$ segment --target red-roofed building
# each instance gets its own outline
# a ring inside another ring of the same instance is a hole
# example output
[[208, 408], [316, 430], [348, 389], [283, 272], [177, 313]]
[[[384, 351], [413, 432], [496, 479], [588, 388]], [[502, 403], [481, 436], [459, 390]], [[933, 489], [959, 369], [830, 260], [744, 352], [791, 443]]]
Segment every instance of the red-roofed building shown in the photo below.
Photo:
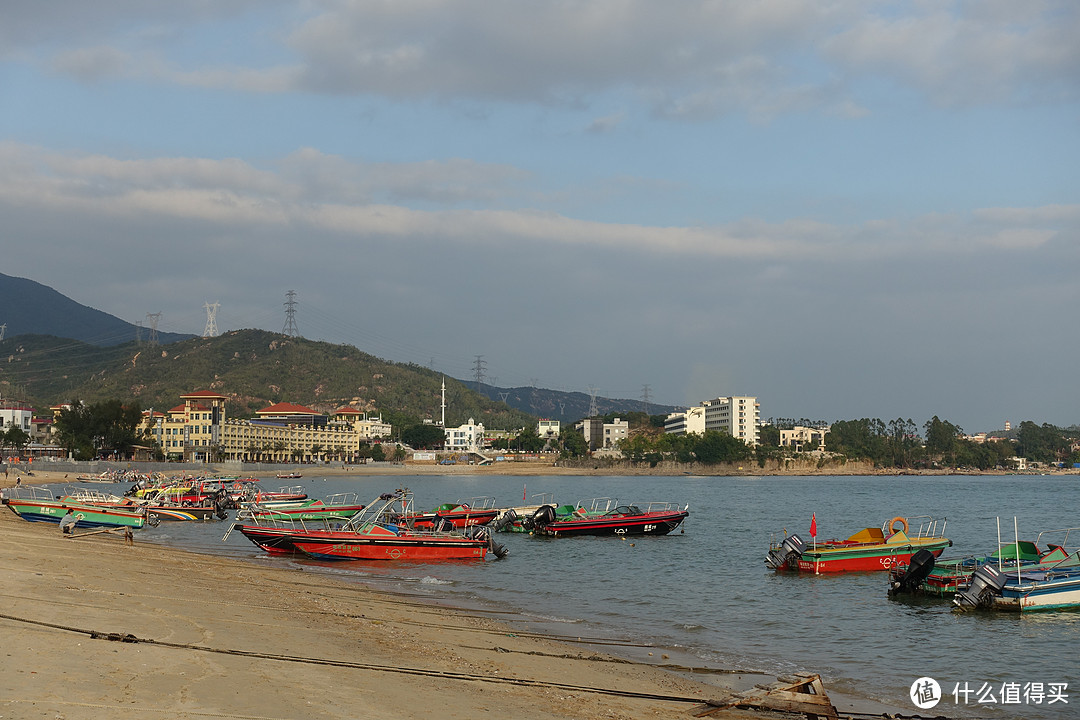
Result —
[[345, 406], [334, 411], [331, 417], [302, 405], [280, 402], [259, 410], [251, 420], [226, 418], [224, 404], [226, 396], [206, 391], [199, 391], [180, 396], [185, 402], [163, 413], [143, 412], [143, 427], [150, 430], [166, 455], [193, 461], [278, 462], [307, 462], [329, 460], [353, 462], [359, 458], [360, 444], [374, 437], [390, 436], [392, 428], [380, 419], [369, 419], [366, 413]]

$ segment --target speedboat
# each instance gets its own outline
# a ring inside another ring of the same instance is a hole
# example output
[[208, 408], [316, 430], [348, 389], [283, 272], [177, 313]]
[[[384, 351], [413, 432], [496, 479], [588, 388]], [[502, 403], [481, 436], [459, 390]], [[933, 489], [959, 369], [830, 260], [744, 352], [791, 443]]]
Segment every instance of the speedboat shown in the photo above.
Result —
[[537, 534], [554, 537], [584, 535], [612, 535], [616, 536], [639, 535], [666, 535], [676, 529], [688, 515], [688, 506], [669, 502], [650, 502], [643, 509], [637, 504], [619, 504], [617, 500], [603, 498], [608, 503], [603, 505], [594, 500], [589, 509], [579, 503], [569, 514], [554, 505], [544, 505], [535, 512], [531, 519], [532, 531]]
[[254, 522], [234, 524], [226, 534], [225, 540], [233, 530], [238, 530], [258, 546], [274, 554], [301, 552], [314, 558], [336, 560], [387, 560], [424, 561], [462, 559], [484, 559], [490, 549], [498, 558], [506, 555], [506, 548], [495, 543], [488, 528], [481, 526], [447, 530], [423, 529], [409, 523], [406, 518], [416, 515], [412, 507], [412, 495], [405, 489], [381, 495], [343, 523], [337, 524], [325, 520], [321, 528], [316, 523], [266, 523], [256, 518]]
[[[912, 556], [923, 548], [936, 557], [953, 543], [943, 535], [947, 519], [941, 522], [941, 535], [937, 529], [938, 521], [927, 516], [908, 518], [898, 516], [878, 527], [865, 528], [843, 540], [833, 539], [806, 544], [797, 534], [788, 535], [779, 543], [772, 543], [764, 561], [771, 568], [777, 570], [792, 570], [817, 574], [824, 573], [858, 571], [886, 571], [896, 564], [910, 563]], [[908, 532], [912, 526], [918, 527], [912, 534]], [[816, 521], [811, 528], [816, 531]]]

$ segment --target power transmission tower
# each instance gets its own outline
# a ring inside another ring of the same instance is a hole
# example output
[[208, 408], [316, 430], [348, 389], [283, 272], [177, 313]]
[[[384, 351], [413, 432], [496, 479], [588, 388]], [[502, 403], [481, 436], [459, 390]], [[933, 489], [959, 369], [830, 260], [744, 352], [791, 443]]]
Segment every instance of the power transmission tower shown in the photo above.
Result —
[[597, 404], [597, 399], [598, 389], [591, 386], [588, 388], [590, 396], [590, 404], [588, 414], [589, 418], [599, 415]]
[[5, 332], [7, 326], [5, 322], [4, 324], [0, 325], [0, 340], [1, 342], [4, 338]]
[[202, 337], [216, 337], [218, 333], [216, 322], [216, 315], [217, 311], [220, 307], [220, 303], [209, 304], [208, 302], [203, 305], [207, 312], [207, 320], [203, 335]]
[[509, 395], [509, 391], [499, 391], [498, 394], [502, 403], [506, 404]]
[[299, 337], [299, 332], [295, 321], [296, 305], [299, 304], [295, 301], [296, 291], [290, 290], [286, 293], [287, 301], [283, 304], [286, 308], [286, 321], [282, 333], [287, 336], [294, 337]]
[[135, 322], [135, 326], [136, 340], [137, 346], [142, 346], [142, 331], [143, 325], [141, 320]]
[[474, 376], [476, 383], [476, 388], [477, 392], [480, 392], [480, 386], [483, 380], [484, 374], [484, 368], [486, 363], [483, 359], [484, 355], [476, 355], [474, 363]]
[[649, 415], [650, 392], [651, 388], [648, 384], [644, 384], [642, 391], [642, 398], [644, 406], [644, 411], [646, 415]]
[[147, 347], [153, 347], [158, 345], [157, 329], [158, 323], [162, 314], [160, 311], [156, 313], [147, 313], [146, 316], [149, 326], [149, 337], [147, 343]]

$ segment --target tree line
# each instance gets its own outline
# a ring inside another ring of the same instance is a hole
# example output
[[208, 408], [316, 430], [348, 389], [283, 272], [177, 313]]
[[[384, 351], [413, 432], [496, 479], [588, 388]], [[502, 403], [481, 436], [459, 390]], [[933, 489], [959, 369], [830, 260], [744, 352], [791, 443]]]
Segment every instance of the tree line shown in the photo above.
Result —
[[1080, 452], [1070, 449], [1080, 433], [1076, 428], [1063, 429], [1050, 424], [1038, 425], [1030, 420], [1022, 422], [1013, 437], [977, 442], [966, 438], [961, 428], [936, 416], [923, 425], [924, 436], [912, 420], [899, 418], [888, 422], [867, 418], [833, 423], [825, 439], [827, 451], [853, 459], [872, 461], [876, 466], [901, 468], [968, 467], [983, 470], [1011, 467], [1013, 457], [1020, 457], [1043, 464], [1063, 463], [1069, 466], [1080, 461]]

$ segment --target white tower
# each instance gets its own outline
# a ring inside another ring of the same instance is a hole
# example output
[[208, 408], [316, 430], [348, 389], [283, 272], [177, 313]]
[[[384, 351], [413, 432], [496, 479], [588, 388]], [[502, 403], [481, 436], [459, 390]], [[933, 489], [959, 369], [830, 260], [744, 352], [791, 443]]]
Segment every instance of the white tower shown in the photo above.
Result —
[[216, 315], [217, 311], [220, 307], [220, 303], [209, 304], [208, 302], [203, 305], [207, 312], [207, 322], [202, 337], [207, 338], [217, 337], [218, 332], [216, 322]]
[[446, 407], [445, 388], [445, 378], [444, 376], [442, 381], [441, 396], [441, 427], [445, 428], [445, 411]]

